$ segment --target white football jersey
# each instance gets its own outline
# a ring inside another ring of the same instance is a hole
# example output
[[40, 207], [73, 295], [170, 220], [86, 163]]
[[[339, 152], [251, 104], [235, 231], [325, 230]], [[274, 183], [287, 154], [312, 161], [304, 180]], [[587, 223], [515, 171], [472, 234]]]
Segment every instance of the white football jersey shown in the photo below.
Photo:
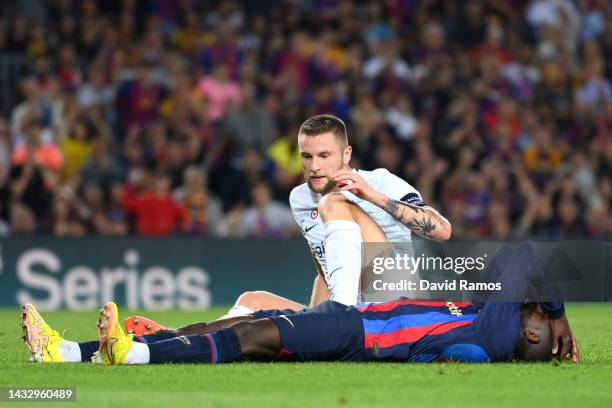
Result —
[[[303, 183], [292, 190], [289, 200], [294, 217], [300, 229], [310, 248], [311, 252], [321, 266], [327, 277], [327, 264], [325, 254], [325, 244], [324, 225], [318, 210], [318, 203], [322, 196], [312, 191], [307, 184]], [[373, 171], [355, 170], [376, 190], [392, 199], [419, 206], [425, 205], [418, 191], [407, 182], [382, 167]], [[386, 235], [390, 242], [411, 242], [411, 230], [396, 220], [383, 209], [367, 201], [362, 199], [347, 191], [342, 191], [345, 196], [361, 208], [376, 222]]]

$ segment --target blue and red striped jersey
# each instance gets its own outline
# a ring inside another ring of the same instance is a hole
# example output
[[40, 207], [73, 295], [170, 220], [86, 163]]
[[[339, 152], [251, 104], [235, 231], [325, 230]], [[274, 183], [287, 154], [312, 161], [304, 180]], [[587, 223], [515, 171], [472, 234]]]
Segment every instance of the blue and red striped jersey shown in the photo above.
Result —
[[[506, 360], [511, 358], [519, 328], [518, 312], [521, 304], [506, 304], [506, 308], [516, 310], [516, 318], [512, 319], [513, 313], [505, 314], [515, 322], [507, 321], [495, 330], [501, 338], [513, 338], [502, 348], [504, 342], [491, 341], [491, 336], [483, 336], [479, 327], [482, 321], [487, 319], [488, 313], [480, 314], [488, 304], [465, 302], [423, 301], [402, 299], [391, 302], [358, 305], [357, 310], [361, 313], [364, 327], [366, 353], [374, 359], [426, 362], [452, 360], [478, 362]], [[492, 350], [490, 343], [495, 343]]]
[[454, 360], [470, 362], [505, 361], [512, 359], [520, 331], [520, 312], [522, 304], [531, 291], [536, 293], [538, 298], [549, 300], [539, 302], [544, 312], [552, 318], [558, 318], [564, 314], [564, 307], [554, 283], [550, 278], [546, 267], [529, 244], [523, 244], [515, 251], [508, 246], [501, 247], [487, 271], [487, 281], [500, 283], [501, 290], [490, 295], [486, 300], [472, 303], [465, 302], [424, 301], [404, 299], [388, 302], [357, 305], [357, 310], [361, 313], [364, 328], [366, 353], [373, 359], [382, 359], [424, 362]]

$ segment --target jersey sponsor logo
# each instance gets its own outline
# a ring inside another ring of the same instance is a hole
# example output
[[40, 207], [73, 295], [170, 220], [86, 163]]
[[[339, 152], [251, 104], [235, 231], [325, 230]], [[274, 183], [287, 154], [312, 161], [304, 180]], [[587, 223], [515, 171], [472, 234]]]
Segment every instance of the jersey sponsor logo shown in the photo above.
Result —
[[309, 241], [309, 245], [311, 249], [311, 251], [318, 259], [322, 259], [325, 255], [325, 246], [323, 241], [319, 244], [314, 244], [310, 242]]
[[311, 219], [315, 220], [318, 216], [318, 209], [314, 209], [314, 211], [313, 209], [310, 215]]
[[400, 201], [413, 205], [421, 207], [425, 205], [422, 199], [419, 195], [419, 194], [415, 192], [412, 192], [405, 195], [405, 196], [400, 199]]

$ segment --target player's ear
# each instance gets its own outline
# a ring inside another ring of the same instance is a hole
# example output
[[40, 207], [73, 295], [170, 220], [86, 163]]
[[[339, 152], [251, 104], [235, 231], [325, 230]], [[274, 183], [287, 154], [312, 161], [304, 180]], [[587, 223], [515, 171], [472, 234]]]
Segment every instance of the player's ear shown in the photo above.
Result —
[[531, 343], [538, 344], [541, 340], [541, 335], [538, 329], [528, 327], [524, 329], [523, 333], [525, 338]]
[[352, 147], [349, 145], [345, 147], [343, 153], [343, 163], [346, 167], [347, 166], [351, 159], [352, 155]]

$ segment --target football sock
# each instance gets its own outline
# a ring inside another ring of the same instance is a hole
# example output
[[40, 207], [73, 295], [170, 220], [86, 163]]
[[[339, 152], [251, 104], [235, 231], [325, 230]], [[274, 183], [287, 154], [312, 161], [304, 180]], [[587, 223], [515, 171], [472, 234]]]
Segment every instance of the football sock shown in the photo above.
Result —
[[[93, 354], [99, 350], [99, 341], [88, 341], [90, 342], [78, 343], [78, 347], [80, 352], [80, 359], [77, 361], [90, 362]], [[66, 359], [66, 356], [63, 357]]]
[[125, 364], [148, 364], [150, 361], [150, 350], [147, 344], [137, 342], [133, 342], [131, 347], [127, 354]]
[[347, 220], [332, 220], [325, 223], [325, 242], [327, 266], [327, 279], [331, 292], [331, 300], [347, 305], [355, 305], [358, 301], [362, 257], [361, 253], [362, 249], [362, 239], [360, 226], [355, 222]]
[[138, 342], [147, 344], [170, 339], [177, 337], [176, 336], [173, 330], [162, 330], [153, 334], [143, 335], [138, 335], [134, 337], [134, 340]]
[[62, 339], [59, 345], [59, 351], [62, 356], [66, 362], [82, 362], [82, 355], [79, 343]]
[[[94, 353], [99, 350], [99, 341], [93, 341], [81, 343], [71, 342], [72, 341], [63, 340], [60, 344], [60, 351], [66, 362], [89, 362]], [[176, 337], [173, 332], [168, 330], [149, 335], [135, 336], [133, 342], [139, 345], [135, 347], [139, 350], [140, 343], [146, 344], [171, 339]], [[145, 347], [147, 356], [146, 358], [148, 363], [148, 348]], [[128, 360], [130, 356], [128, 353]]]
[[239, 359], [242, 355], [240, 344], [238, 336], [234, 330], [230, 328], [226, 328], [210, 334], [200, 335], [181, 336], [171, 339], [149, 344], [150, 360], [150, 364], [161, 363], [219, 363], [235, 361]]
[[227, 313], [219, 318], [219, 320], [231, 318], [241, 316], [247, 315], [252, 313], [255, 311], [248, 307], [241, 305], [234, 305]]

